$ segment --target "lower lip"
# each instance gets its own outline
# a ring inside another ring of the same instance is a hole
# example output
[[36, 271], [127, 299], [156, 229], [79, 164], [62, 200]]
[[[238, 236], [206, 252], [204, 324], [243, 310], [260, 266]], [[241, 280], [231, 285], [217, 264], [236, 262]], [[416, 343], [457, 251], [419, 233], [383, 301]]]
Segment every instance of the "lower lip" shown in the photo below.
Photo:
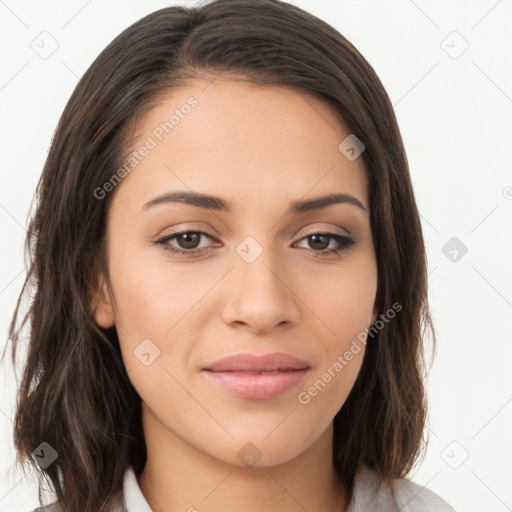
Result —
[[303, 380], [308, 370], [304, 369], [277, 373], [258, 374], [254, 374], [234, 372], [220, 372], [206, 371], [207, 375], [222, 387], [232, 394], [247, 399], [262, 400], [275, 398], [296, 386]]

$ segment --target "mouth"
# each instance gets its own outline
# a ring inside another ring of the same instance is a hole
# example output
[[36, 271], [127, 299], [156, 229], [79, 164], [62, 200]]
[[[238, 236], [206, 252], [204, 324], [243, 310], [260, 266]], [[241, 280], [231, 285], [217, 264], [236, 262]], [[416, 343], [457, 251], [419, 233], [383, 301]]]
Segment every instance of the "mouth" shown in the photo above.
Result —
[[288, 391], [300, 384], [309, 370], [294, 370], [263, 372], [241, 372], [231, 371], [221, 372], [207, 371], [206, 375], [218, 385], [231, 394], [245, 399], [262, 400], [266, 400], [278, 397]]
[[203, 369], [206, 376], [228, 393], [241, 398], [257, 400], [266, 400], [278, 397], [300, 384], [310, 369], [308, 363], [295, 357], [280, 353], [274, 353], [262, 356], [257, 356], [249, 354], [240, 354], [222, 359]]

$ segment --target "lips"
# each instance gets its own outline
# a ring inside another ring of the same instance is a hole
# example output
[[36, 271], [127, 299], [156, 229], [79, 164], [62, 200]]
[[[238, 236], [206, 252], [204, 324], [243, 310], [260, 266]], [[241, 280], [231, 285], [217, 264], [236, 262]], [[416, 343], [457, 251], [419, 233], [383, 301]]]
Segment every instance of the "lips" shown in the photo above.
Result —
[[257, 356], [249, 354], [240, 354], [222, 359], [204, 368], [205, 375], [230, 394], [246, 399], [263, 400], [275, 398], [297, 386], [304, 378], [310, 368], [308, 364], [304, 361], [289, 355], [281, 353], [275, 353], [262, 356]]
[[289, 355], [282, 353], [273, 353], [260, 356], [248, 354], [241, 354], [227, 357], [217, 361], [205, 368], [207, 370], [217, 372], [226, 372], [261, 373], [274, 373], [292, 370], [302, 370], [309, 369], [309, 365], [304, 361]]

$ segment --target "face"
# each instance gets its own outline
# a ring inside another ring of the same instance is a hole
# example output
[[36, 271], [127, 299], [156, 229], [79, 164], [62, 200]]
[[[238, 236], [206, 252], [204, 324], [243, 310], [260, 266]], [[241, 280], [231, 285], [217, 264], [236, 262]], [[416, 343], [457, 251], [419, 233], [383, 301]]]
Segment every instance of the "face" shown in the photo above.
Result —
[[[337, 147], [350, 134], [326, 103], [283, 87], [259, 86], [225, 78], [210, 82], [198, 79], [169, 95], [137, 123], [136, 161], [114, 191], [107, 221], [107, 253], [111, 293], [100, 278], [96, 319], [102, 327], [116, 326], [124, 362], [132, 384], [142, 398], [146, 437], [152, 430], [229, 464], [243, 466], [247, 455], [259, 458], [258, 466], [275, 465], [296, 458], [332, 429], [332, 420], [345, 401], [361, 367], [365, 346], [359, 342], [359, 351], [351, 350], [354, 341], [376, 318], [377, 267], [371, 235], [366, 173], [362, 159], [348, 160]], [[338, 193], [353, 199], [327, 205], [293, 208], [294, 204]], [[187, 203], [165, 196], [178, 192], [216, 196], [217, 200]]]

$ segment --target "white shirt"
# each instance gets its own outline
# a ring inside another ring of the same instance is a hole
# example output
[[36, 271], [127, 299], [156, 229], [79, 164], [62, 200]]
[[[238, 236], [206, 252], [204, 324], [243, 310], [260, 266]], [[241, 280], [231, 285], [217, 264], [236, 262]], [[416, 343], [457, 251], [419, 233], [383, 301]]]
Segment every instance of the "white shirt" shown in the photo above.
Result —
[[[355, 478], [353, 494], [347, 512], [456, 512], [453, 508], [435, 493], [407, 479], [395, 479], [391, 484], [387, 484], [380, 480], [375, 471], [364, 465]], [[125, 474], [123, 486], [124, 500], [124, 507], [115, 512], [153, 512], [141, 491], [136, 478], [133, 468], [129, 467]], [[63, 508], [56, 503], [45, 507], [36, 509], [32, 512], [62, 512]]]

